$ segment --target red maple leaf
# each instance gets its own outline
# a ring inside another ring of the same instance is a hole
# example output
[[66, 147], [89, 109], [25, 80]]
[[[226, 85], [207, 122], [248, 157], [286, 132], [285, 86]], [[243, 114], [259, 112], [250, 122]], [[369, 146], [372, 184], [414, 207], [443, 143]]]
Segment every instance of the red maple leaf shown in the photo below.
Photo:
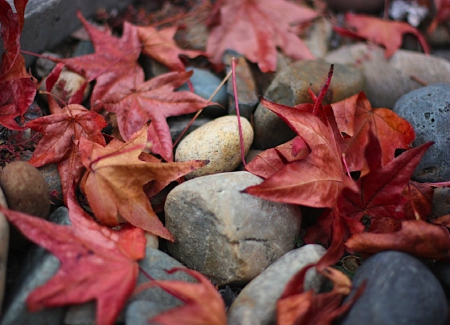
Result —
[[176, 71], [184, 71], [185, 67], [179, 56], [184, 55], [190, 58], [194, 58], [201, 55], [207, 56], [205, 52], [190, 50], [183, 50], [178, 47], [173, 38], [177, 30], [177, 27], [170, 27], [158, 31], [153, 26], [148, 26], [144, 27], [136, 27], [138, 32], [139, 39], [143, 46], [142, 53], [150, 57], [166, 66], [171, 70]]
[[[104, 118], [99, 114], [90, 111], [78, 104], [70, 104], [61, 109], [50, 95], [48, 96], [50, 110], [52, 114], [47, 116], [41, 117], [28, 122], [25, 126], [30, 128], [43, 134], [44, 136], [39, 142], [29, 162], [36, 167], [40, 167], [50, 163], [58, 163], [58, 167], [63, 191], [64, 200], [67, 204], [67, 194], [72, 183], [77, 183], [81, 178], [83, 167], [75, 142], [82, 137], [87, 138], [94, 142], [104, 145], [106, 144], [101, 131], [106, 125]], [[55, 69], [49, 76], [46, 81], [46, 87], [50, 92], [63, 66], [58, 64]]]
[[178, 92], [173, 91], [188, 81], [193, 71], [188, 72], [173, 72], [161, 75], [141, 84], [136, 84], [132, 87], [123, 89], [107, 96], [102, 100], [101, 105], [108, 111], [116, 113], [120, 132], [124, 140], [128, 140], [135, 132], [139, 131], [148, 120], [151, 120], [148, 136], [148, 140], [152, 142], [152, 153], [159, 154], [167, 161], [173, 161], [173, 146], [169, 127], [166, 121], [167, 117], [190, 113], [197, 111], [212, 103], [193, 93], [184, 91]]
[[416, 36], [420, 43], [425, 53], [429, 53], [430, 49], [425, 39], [419, 31], [414, 27], [405, 22], [395, 21], [389, 21], [374, 17], [363, 15], [358, 15], [350, 13], [346, 13], [345, 18], [346, 24], [349, 30], [338, 27], [334, 27], [335, 31], [342, 35], [362, 38], [383, 46], [386, 48], [385, 53], [385, 57], [389, 59], [402, 44], [402, 38], [404, 34], [412, 34]]
[[226, 325], [226, 315], [224, 302], [217, 290], [207, 278], [197, 271], [184, 268], [174, 268], [168, 271], [169, 275], [178, 271], [182, 271], [190, 275], [196, 279], [199, 283], [191, 283], [183, 281], [172, 280], [162, 281], [153, 281], [142, 284], [135, 291], [140, 291], [151, 287], [158, 286], [171, 294], [185, 303], [184, 305], [168, 310], [151, 319], [151, 322], [167, 325], [176, 325], [180, 324], [189, 325]]
[[431, 33], [433, 32], [439, 23], [447, 21], [450, 17], [450, 1], [448, 0], [434, 0], [434, 5], [436, 10], [436, 14], [432, 22], [429, 27], [428, 32]]
[[66, 64], [68, 68], [86, 77], [88, 83], [96, 79], [96, 83], [91, 96], [91, 106], [95, 108], [96, 101], [101, 100], [104, 96], [127, 89], [132, 88], [136, 84], [141, 84], [144, 80], [144, 73], [137, 60], [141, 52], [141, 44], [138, 37], [137, 30], [129, 23], [125, 22], [123, 28], [123, 33], [120, 39], [112, 35], [110, 31], [103, 31], [98, 29], [87, 22], [79, 11], [77, 15], [83, 24], [89, 35], [93, 43], [95, 49], [95, 53], [78, 57], [65, 59], [61, 59], [49, 57], [48, 59]]
[[88, 169], [81, 180], [81, 189], [85, 193], [90, 206], [96, 217], [101, 223], [110, 226], [116, 226], [125, 221], [163, 238], [173, 241], [173, 236], [163, 225], [153, 210], [149, 200], [144, 191], [144, 185], [153, 180], [160, 182], [168, 182], [173, 181], [204, 165], [204, 161], [193, 161], [174, 163], [151, 162], [140, 160], [139, 157], [147, 142], [147, 128], [143, 127], [140, 131], [134, 134], [127, 143], [114, 139], [105, 147], [84, 138], [80, 139], [79, 148], [83, 165]]
[[0, 0], [0, 33], [5, 51], [2, 56], [0, 68], [0, 124], [10, 129], [19, 130], [23, 130], [13, 118], [23, 115], [32, 103], [36, 93], [36, 87], [31, 76], [27, 73], [23, 56], [20, 53], [20, 36], [23, 28], [24, 18], [24, 13], [28, 0], [15, 0], [14, 5], [17, 12], [13, 13], [10, 4], [4, 0]]
[[245, 56], [249, 60], [257, 64], [262, 72], [276, 71], [276, 48], [278, 47], [288, 56], [296, 60], [313, 58], [312, 54], [302, 41], [293, 33], [289, 31], [290, 25], [294, 23], [304, 23], [316, 18], [319, 14], [313, 10], [306, 7], [302, 7], [284, 0], [263, 0], [259, 1], [249, 0], [225, 0], [220, 2], [219, 12], [212, 16], [216, 19], [211, 23], [214, 25], [207, 42], [207, 53], [212, 57], [211, 62], [218, 65], [222, 63], [222, 56], [226, 49], [234, 50]]
[[69, 210], [72, 226], [61, 226], [33, 216], [10, 210], [0, 206], [0, 210], [27, 238], [53, 253], [61, 262], [61, 266], [57, 273], [46, 283], [31, 292], [26, 301], [30, 311], [38, 311], [45, 307], [62, 306], [72, 304], [79, 304], [95, 299], [97, 303], [97, 325], [113, 325], [126, 300], [134, 290], [138, 274], [139, 266], [136, 260], [142, 259], [145, 255], [145, 245], [146, 241], [144, 233], [141, 229], [128, 226], [118, 231], [113, 231], [99, 225], [85, 217], [82, 210], [69, 196]]

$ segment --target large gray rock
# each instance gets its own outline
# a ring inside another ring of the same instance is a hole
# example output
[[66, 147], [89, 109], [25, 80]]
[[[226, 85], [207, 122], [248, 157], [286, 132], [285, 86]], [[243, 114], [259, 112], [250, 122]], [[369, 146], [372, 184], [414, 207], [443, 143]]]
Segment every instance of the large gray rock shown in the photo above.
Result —
[[366, 288], [339, 325], [358, 325], [362, 324], [369, 325], [417, 325], [428, 324], [441, 325], [446, 324], [447, 314], [447, 301], [443, 290], [438, 280], [422, 262], [414, 257], [405, 253], [394, 251], [387, 251], [376, 254], [368, 259], [358, 268], [353, 279], [352, 291], [345, 301], [350, 299], [363, 282], [367, 281]]
[[[95, 14], [98, 9], [103, 8], [107, 10], [116, 9], [123, 10], [126, 6], [135, 1], [129, 0], [98, 0], [94, 1], [88, 0], [67, 1], [61, 0], [49, 0], [45, 1], [39, 0], [30, 0], [26, 6], [24, 28], [20, 40], [22, 49], [36, 53], [41, 53], [42, 51], [50, 49], [67, 38], [72, 33], [82, 26], [76, 15], [77, 10], [81, 11], [85, 17], [89, 17]], [[32, 56], [25, 55], [27, 67], [37, 58]], [[2, 44], [0, 41], [0, 54], [3, 54]]]
[[[231, 306], [228, 312], [228, 325], [269, 325], [276, 324], [276, 302], [280, 297], [284, 290], [286, 285], [293, 276], [304, 267], [309, 264], [317, 262], [326, 252], [325, 248], [319, 245], [311, 244], [291, 251], [280, 258], [246, 286], [241, 292]], [[306, 290], [313, 289], [317, 292], [320, 288], [324, 278], [316, 273], [315, 269], [310, 269], [307, 273], [304, 285]]]
[[391, 58], [387, 59], [384, 56], [384, 49], [373, 45], [359, 43], [357, 44], [343, 47], [328, 54], [325, 60], [330, 63], [336, 63], [345, 64], [358, 67], [364, 75], [366, 82], [364, 92], [374, 108], [383, 107], [388, 108], [392, 108], [397, 100], [404, 94], [412, 90], [422, 87], [422, 84], [410, 77], [415, 77], [427, 84], [431, 84], [441, 82], [450, 83], [450, 62], [443, 59], [415, 52], [403, 50], [397, 50]]
[[[26, 304], [26, 300], [29, 294], [36, 288], [46, 283], [56, 272], [59, 268], [60, 264], [58, 258], [41, 247], [36, 246], [31, 249], [19, 274], [12, 285], [9, 294], [6, 298], [0, 325], [27, 325], [31, 324], [35, 325], [62, 324], [66, 310], [66, 307], [61, 307], [47, 308], [41, 311], [32, 313], [28, 311]], [[49, 221], [63, 225], [70, 225], [68, 213], [68, 209], [64, 207], [60, 207], [49, 216]]]
[[416, 133], [416, 137], [413, 143], [415, 147], [429, 141], [434, 141], [434, 145], [430, 147], [422, 158], [413, 175], [413, 179], [420, 182], [437, 182], [450, 180], [450, 153], [449, 149], [450, 137], [448, 130], [450, 123], [450, 84], [436, 84], [414, 90], [402, 96], [395, 104], [393, 109], [397, 114], [410, 122]]
[[[330, 66], [330, 64], [322, 61], [300, 61], [283, 69], [278, 73], [265, 93], [264, 98], [277, 103], [290, 106], [294, 106], [301, 103], [312, 103], [307, 89], [311, 86], [313, 93], [318, 94], [325, 83]], [[254, 123], [255, 138], [254, 143], [255, 148], [260, 149], [265, 149], [277, 146], [293, 138], [295, 134], [287, 125], [283, 120], [270, 110], [259, 104], [255, 110]], [[338, 64], [335, 64], [333, 76], [331, 82], [330, 87], [324, 99], [325, 104], [337, 102], [358, 93], [364, 89], [364, 78], [361, 72], [356, 68]]]
[[[0, 306], [2, 306], [4, 296], [5, 292], [5, 284], [7, 268], [8, 253], [9, 243], [9, 227], [8, 222], [4, 214], [0, 212]], [[4, 207], [8, 207], [5, 196], [0, 188], [0, 205]]]
[[294, 247], [294, 239], [299, 230], [301, 222], [301, 213], [298, 206], [271, 202], [241, 192], [244, 188], [263, 182], [260, 178], [247, 172], [232, 172], [199, 177], [181, 184], [173, 189], [168, 195], [165, 206], [166, 226], [176, 239], [175, 243], [168, 243], [168, 250], [171, 255], [192, 269], [198, 270], [210, 278], [218, 285], [233, 284], [243, 284], [253, 279], [272, 263]]

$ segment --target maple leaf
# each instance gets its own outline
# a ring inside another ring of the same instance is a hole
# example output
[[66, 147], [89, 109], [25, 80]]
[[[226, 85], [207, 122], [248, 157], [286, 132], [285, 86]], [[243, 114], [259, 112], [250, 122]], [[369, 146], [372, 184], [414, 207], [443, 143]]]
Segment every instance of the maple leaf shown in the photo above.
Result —
[[436, 12], [436, 14], [428, 29], [428, 33], [432, 33], [440, 22], [445, 22], [446, 20], [447, 22], [450, 17], [450, 1], [448, 0], [434, 0], [434, 4]]
[[165, 325], [176, 325], [180, 324], [189, 325], [227, 325], [224, 302], [217, 290], [207, 278], [197, 271], [184, 268], [174, 268], [166, 272], [170, 274], [179, 271], [183, 271], [198, 280], [198, 283], [191, 283], [183, 281], [174, 280], [166, 281], [154, 281], [139, 285], [136, 291], [140, 291], [150, 287], [157, 286], [168, 292], [184, 302], [185, 305], [168, 310], [151, 319], [150, 321]]
[[141, 130], [131, 137], [127, 143], [123, 143], [118, 140], [112, 141], [105, 147], [84, 138], [80, 139], [79, 146], [81, 160], [87, 171], [81, 180], [81, 189], [85, 193], [90, 206], [98, 220], [103, 224], [110, 226], [116, 226], [125, 220], [136, 226], [161, 237], [173, 241], [173, 236], [163, 225], [153, 210], [149, 200], [142, 189], [145, 184], [152, 180], [164, 182], [176, 180], [195, 169], [204, 166], [204, 161], [192, 161], [180, 163], [174, 163], [146, 162], [138, 159], [147, 142], [147, 129], [145, 125]]
[[110, 31], [102, 31], [96, 28], [87, 22], [78, 10], [77, 16], [83, 24], [91, 39], [95, 49], [95, 53], [74, 58], [60, 59], [52, 57], [48, 57], [49, 60], [66, 64], [68, 68], [86, 77], [88, 83], [96, 79], [96, 83], [91, 96], [91, 106], [96, 109], [95, 105], [96, 101], [101, 100], [104, 96], [130, 88], [144, 81], [144, 73], [137, 61], [141, 51], [141, 46], [136, 29], [130, 23], [125, 22], [123, 28], [123, 33], [120, 39], [112, 35]]
[[[52, 114], [47, 116], [41, 117], [28, 122], [25, 126], [43, 134], [44, 136], [39, 142], [29, 162], [36, 167], [40, 167], [50, 163], [58, 163], [59, 174], [60, 174], [64, 200], [67, 204], [67, 194], [72, 183], [78, 182], [81, 177], [83, 167], [74, 141], [84, 137], [102, 145], [106, 144], [101, 131], [107, 124], [102, 116], [94, 112], [88, 110], [82, 106], [77, 104], [68, 105], [61, 109], [55, 102], [51, 96], [48, 96], [50, 109]], [[46, 80], [46, 87], [50, 92], [63, 66], [59, 64]]]
[[338, 27], [333, 27], [335, 31], [344, 36], [349, 36], [363, 38], [385, 47], [385, 57], [389, 59], [402, 44], [402, 36], [405, 34], [412, 34], [416, 36], [420, 43], [425, 53], [431, 52], [425, 39], [419, 31], [414, 27], [405, 22], [395, 21], [389, 21], [365, 15], [358, 15], [351, 13], [346, 13], [345, 18], [346, 24], [350, 30], [348, 30]]
[[190, 58], [194, 58], [201, 55], [206, 56], [206, 52], [191, 50], [183, 50], [178, 47], [173, 39], [178, 27], [170, 27], [158, 31], [153, 26], [147, 26], [145, 27], [136, 27], [138, 32], [139, 39], [143, 46], [142, 53], [150, 57], [166, 66], [171, 70], [176, 71], [184, 71], [185, 67], [179, 56], [184, 55]]
[[369, 143], [366, 149], [366, 155], [370, 172], [366, 175], [358, 180], [357, 184], [360, 189], [359, 194], [345, 188], [343, 195], [344, 199], [340, 210], [342, 214], [352, 219], [359, 220], [366, 214], [372, 217], [395, 217], [400, 218], [405, 216], [404, 206], [407, 200], [402, 194], [425, 151], [433, 144], [430, 142], [406, 151], [385, 166], [381, 165], [381, 149], [378, 140], [373, 133], [369, 133]]
[[215, 64], [221, 64], [223, 54], [227, 49], [231, 49], [243, 55], [249, 60], [257, 64], [262, 72], [276, 71], [276, 48], [278, 47], [288, 56], [296, 60], [313, 58], [312, 54], [303, 42], [294, 34], [289, 31], [290, 24], [307, 22], [315, 18], [320, 14], [311, 9], [293, 4], [283, 0], [226, 0], [221, 2], [217, 19], [213, 22], [214, 26], [210, 33], [207, 43], [207, 53], [211, 55], [211, 61]]
[[10, 129], [17, 130], [24, 129], [18, 125], [14, 118], [23, 115], [32, 103], [36, 93], [36, 87], [31, 77], [26, 70], [24, 57], [20, 54], [20, 35], [23, 28], [25, 8], [27, 4], [28, 0], [15, 0], [14, 3], [17, 13], [13, 13], [10, 4], [4, 0], [0, 0], [0, 33], [5, 51], [2, 56], [0, 68], [0, 124]]
[[[406, 150], [415, 138], [415, 133], [413, 128], [408, 121], [402, 118], [390, 109], [384, 108], [373, 109], [364, 93], [360, 93], [336, 103], [331, 104], [332, 109], [337, 127], [335, 132], [335, 136], [345, 157], [350, 171], [362, 171], [365, 163], [364, 153], [369, 137], [369, 133], [373, 132], [378, 139], [381, 147], [381, 153], [382, 165], [388, 164], [395, 156], [395, 150], [401, 148]], [[327, 117], [330, 123], [334, 126], [333, 116], [328, 113]]]
[[146, 122], [150, 119], [151, 123], [149, 128], [148, 139], [153, 145], [152, 149], [153, 153], [159, 154], [167, 161], [173, 161], [173, 146], [170, 131], [166, 119], [167, 117], [190, 113], [197, 111], [212, 103], [195, 94], [187, 91], [175, 92], [174, 90], [188, 81], [193, 71], [187, 72], [172, 72], [161, 75], [141, 84], [137, 84], [130, 88], [126, 88], [105, 97], [100, 104], [108, 111], [116, 113], [119, 130], [124, 140], [128, 140], [135, 132], [139, 131]]
[[370, 255], [381, 251], [390, 250], [395, 250], [400, 251], [424, 258], [429, 259], [448, 259], [450, 251], [450, 238], [448, 230], [445, 227], [431, 224], [421, 220], [406, 220], [401, 222], [401, 227], [397, 232], [383, 233], [362, 233], [352, 235], [345, 243], [346, 249], [350, 252], [359, 252], [365, 255]]
[[57, 273], [46, 283], [32, 291], [27, 298], [26, 302], [30, 311], [38, 311], [45, 307], [51, 307], [82, 303], [95, 299], [97, 300], [97, 325], [113, 325], [126, 300], [134, 290], [138, 274], [139, 266], [136, 260], [141, 259], [145, 256], [145, 245], [146, 241], [144, 233], [141, 229], [128, 226], [119, 231], [113, 231], [96, 223], [81, 215], [82, 209], [69, 198], [69, 212], [71, 219], [80, 222], [73, 222], [71, 226], [58, 225], [36, 217], [10, 210], [0, 206], [0, 210], [27, 238], [53, 253], [61, 262], [61, 266]]

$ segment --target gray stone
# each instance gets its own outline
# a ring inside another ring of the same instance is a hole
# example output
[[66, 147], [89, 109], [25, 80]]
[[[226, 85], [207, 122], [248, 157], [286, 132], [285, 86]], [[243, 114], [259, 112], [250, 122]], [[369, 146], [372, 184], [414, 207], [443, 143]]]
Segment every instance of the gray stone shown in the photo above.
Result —
[[[223, 80], [209, 70], [197, 68], [189, 68], [186, 70], [193, 70], [194, 72], [190, 79], [194, 90], [194, 93], [205, 99], [209, 99]], [[205, 108], [203, 111], [204, 114], [211, 117], [216, 117], [226, 115], [227, 111], [228, 103], [228, 97], [227, 93], [226, 86], [222, 86], [215, 96], [210, 100], [221, 105], [222, 107], [215, 105], [211, 105]], [[188, 84], [185, 84], [178, 89], [180, 91], [190, 91]]]
[[[173, 143], [179, 138], [184, 130], [193, 118], [194, 114], [188, 114], [190, 115], [185, 115], [172, 117], [168, 117], [167, 120], [169, 127]], [[205, 117], [200, 115], [199, 117], [195, 119], [193, 123], [192, 123], [184, 134], [182, 139], [190, 133], [199, 127], [211, 121], [211, 118]]]
[[429, 220], [431, 220], [450, 214], [450, 188], [446, 187], [439, 187], [434, 189], [432, 206], [432, 210], [430, 216], [429, 215]]
[[[239, 60], [235, 69], [237, 94], [240, 115], [250, 120], [251, 117], [259, 101], [255, 82], [252, 75], [249, 64], [243, 56], [233, 51], [227, 50], [224, 56], [224, 62], [227, 66], [227, 74], [231, 69], [231, 61], [233, 57], [237, 58]], [[230, 78], [230, 82], [227, 83], [227, 90], [229, 101], [228, 114], [237, 114], [236, 109], [233, 83]]]
[[[325, 83], [330, 66], [330, 64], [320, 61], [308, 61], [304, 60], [296, 63], [285, 68], [278, 73], [264, 95], [264, 98], [277, 103], [290, 106], [294, 106], [301, 103], [310, 103], [312, 102], [308, 93], [309, 86], [315, 94], [318, 94]], [[255, 136], [254, 145], [256, 149], [265, 149], [277, 146], [293, 138], [295, 134], [287, 125], [283, 120], [270, 110], [259, 104], [256, 109], [254, 117], [254, 126]], [[335, 63], [333, 76], [331, 82], [330, 87], [324, 99], [325, 104], [336, 102], [344, 99], [358, 93], [364, 89], [364, 78], [362, 74], [358, 69]]]
[[[103, 8], [108, 11], [114, 9], [122, 10], [134, 1], [131, 0], [98, 0], [94, 1], [88, 0], [71, 1], [57, 0], [50, 0], [46, 1], [38, 0], [30, 0], [26, 8], [24, 28], [20, 39], [22, 49], [36, 53], [40, 53], [44, 51], [52, 48], [64, 40], [72, 33], [82, 25], [76, 15], [77, 10], [81, 11], [85, 17], [89, 17], [95, 14], [98, 9]], [[32, 56], [25, 55], [27, 66], [30, 66], [36, 58]], [[4, 53], [0, 43], [0, 54]]]
[[352, 293], [344, 300], [348, 301], [363, 282], [367, 280], [367, 285], [361, 296], [357, 300], [348, 313], [339, 324], [344, 325], [362, 324], [369, 325], [399, 325], [446, 324], [447, 314], [447, 301], [443, 290], [439, 282], [429, 269], [419, 260], [405, 253], [393, 251], [386, 251], [376, 254], [368, 259], [358, 268], [353, 279]]
[[161, 313], [167, 311], [170, 307], [163, 304], [149, 301], [138, 300], [131, 303], [127, 310], [125, 324], [128, 325], [158, 325], [159, 323], [150, 322], [149, 320], [154, 317], [155, 317]]
[[[20, 272], [12, 285], [9, 293], [5, 300], [2, 317], [0, 325], [27, 325], [31, 324], [35, 325], [62, 324], [66, 311], [66, 307], [59, 307], [47, 308], [41, 311], [32, 313], [28, 311], [26, 304], [26, 300], [29, 294], [36, 288], [46, 283], [56, 272], [59, 269], [60, 263], [57, 257], [40, 247], [34, 246], [30, 251]], [[64, 207], [60, 207], [49, 216], [49, 221], [63, 225], [70, 225], [70, 220], [68, 214], [68, 209]]]
[[385, 2], [384, 0], [326, 0], [326, 2], [330, 8], [339, 11], [347, 11], [351, 10], [355, 12], [364, 13], [376, 13], [382, 10], [384, 6]]
[[[8, 254], [9, 242], [9, 227], [8, 222], [4, 214], [0, 212], [0, 306], [2, 306], [4, 296], [5, 292], [5, 283], [6, 279]], [[2, 190], [0, 188], [0, 205], [4, 207], [8, 207], [6, 200]]]
[[450, 262], [448, 261], [437, 261], [431, 268], [431, 270], [438, 280], [442, 286], [446, 294], [447, 298], [449, 298], [450, 296]]
[[315, 20], [314, 21], [312, 26], [305, 41], [308, 48], [314, 56], [315, 58], [320, 59], [324, 58], [328, 52], [330, 45], [330, 40], [333, 33], [332, 23], [325, 18], [322, 17]]
[[[387, 59], [384, 56], [384, 49], [373, 45], [357, 43], [357, 44], [343, 47], [330, 53], [325, 59], [327, 62], [345, 64], [358, 67], [365, 76], [366, 84], [364, 91], [367, 97], [374, 108], [383, 107], [388, 108], [392, 108], [397, 100], [403, 95], [412, 90], [419, 88], [423, 86], [420, 82], [431, 84], [441, 82], [450, 83], [450, 62], [443, 59], [415, 52], [402, 50], [397, 50], [391, 58]], [[410, 78], [416, 77], [419, 82]]]
[[[311, 244], [291, 251], [287, 253], [280, 258], [246, 286], [244, 288], [233, 303], [228, 312], [228, 325], [267, 325], [276, 323], [276, 304], [290, 279], [306, 265], [317, 262], [326, 252], [325, 248], [319, 245]], [[323, 277], [317, 274], [315, 270], [311, 269], [307, 273], [304, 285], [306, 290], [313, 289], [318, 292], [323, 281]]]
[[[50, 74], [50, 73], [56, 65], [56, 63], [47, 59], [43, 58], [37, 58], [34, 68], [34, 70], [36, 78], [41, 79], [45, 77]], [[57, 58], [61, 58], [63, 57], [59, 54], [54, 53], [50, 52], [43, 52], [42, 55], [47, 56], [55, 57]]]
[[240, 192], [247, 187], [261, 183], [262, 179], [247, 172], [241, 171], [199, 177], [180, 184], [169, 193], [165, 204], [166, 226], [176, 239], [175, 243], [168, 243], [168, 250], [171, 255], [191, 269], [199, 271], [207, 276], [218, 285], [234, 284], [238, 285], [246, 283], [254, 278], [272, 263], [294, 247], [294, 241], [301, 224], [301, 212], [298, 206], [272, 202]]
[[[186, 179], [223, 172], [232, 171], [236, 169], [241, 161], [241, 147], [239, 135], [239, 130], [236, 116], [223, 116], [203, 125], [184, 138], [179, 144], [175, 152], [175, 161], [180, 162], [195, 160], [207, 160], [210, 162], [205, 166], [195, 170], [186, 175]], [[244, 148], [245, 155], [250, 148], [253, 140], [253, 130], [247, 119], [240, 117]]]
[[413, 175], [413, 179], [420, 182], [437, 182], [450, 180], [450, 153], [448, 149], [448, 145], [450, 141], [450, 135], [448, 131], [448, 127], [450, 122], [450, 84], [435, 84], [412, 91], [402, 96], [396, 103], [393, 109], [397, 114], [410, 122], [416, 133], [416, 137], [413, 143], [415, 147], [429, 141], [434, 141], [434, 145], [430, 147], [422, 158]]

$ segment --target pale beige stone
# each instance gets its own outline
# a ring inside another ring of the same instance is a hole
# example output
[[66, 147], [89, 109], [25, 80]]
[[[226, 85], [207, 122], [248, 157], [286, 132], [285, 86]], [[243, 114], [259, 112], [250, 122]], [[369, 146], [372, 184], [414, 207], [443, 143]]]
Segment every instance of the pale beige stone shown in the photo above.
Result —
[[[195, 177], [231, 171], [236, 169], [241, 161], [241, 157], [239, 135], [237, 117], [232, 115], [218, 118], [198, 128], [183, 139], [176, 150], [175, 157], [175, 161], [204, 160], [209, 160], [209, 164], [186, 175], [187, 180]], [[241, 116], [241, 121], [245, 155], [248, 151], [253, 141], [253, 130], [248, 120]]]

